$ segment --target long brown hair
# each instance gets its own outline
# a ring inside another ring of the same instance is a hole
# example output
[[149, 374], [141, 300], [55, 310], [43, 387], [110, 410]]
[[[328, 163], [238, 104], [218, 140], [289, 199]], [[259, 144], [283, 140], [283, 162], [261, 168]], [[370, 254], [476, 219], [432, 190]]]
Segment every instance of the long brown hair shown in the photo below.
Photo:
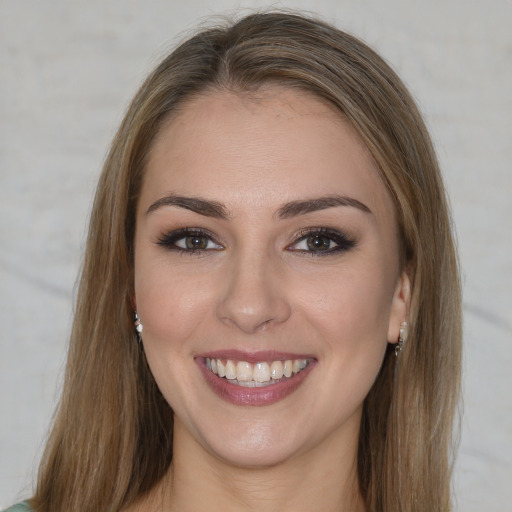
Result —
[[37, 491], [31, 503], [38, 512], [117, 512], [151, 489], [167, 471], [172, 458], [172, 410], [159, 393], [135, 335], [131, 300], [133, 275], [133, 243], [136, 205], [149, 149], [163, 122], [195, 95], [214, 89], [228, 89], [243, 94], [270, 83], [304, 90], [331, 103], [355, 129], [371, 153], [394, 201], [400, 234], [401, 265], [413, 276], [409, 340], [398, 361], [389, 349], [379, 375], [364, 404], [358, 452], [359, 484], [369, 510], [382, 512], [447, 511], [451, 509], [450, 490], [452, 427], [459, 391], [461, 344], [461, 304], [458, 268], [447, 201], [431, 140], [413, 99], [389, 65], [361, 41], [318, 20], [287, 13], [252, 14], [233, 24], [203, 30], [182, 44], [151, 73], [131, 103], [111, 147], [96, 192], [76, 306], [63, 393], [39, 472]]

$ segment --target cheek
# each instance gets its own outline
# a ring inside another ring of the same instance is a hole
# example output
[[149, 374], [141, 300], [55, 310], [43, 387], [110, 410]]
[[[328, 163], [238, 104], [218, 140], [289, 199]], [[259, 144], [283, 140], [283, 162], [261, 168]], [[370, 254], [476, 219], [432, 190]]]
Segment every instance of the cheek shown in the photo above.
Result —
[[153, 266], [150, 271], [146, 271], [137, 278], [135, 286], [138, 310], [144, 325], [144, 340], [156, 344], [171, 345], [176, 349], [195, 331], [201, 327], [202, 322], [206, 317], [207, 312], [210, 308], [211, 300], [208, 287], [198, 277], [177, 275], [172, 269], [160, 266]]
[[342, 408], [339, 402], [339, 393], [330, 397], [332, 410], [339, 410], [340, 415], [355, 409], [363, 401], [373, 384], [382, 364], [387, 345], [388, 324], [393, 291], [391, 280], [376, 262], [373, 266], [331, 273], [329, 280], [324, 281], [328, 286], [310, 286], [301, 303], [302, 310], [307, 317], [306, 325], [312, 328], [311, 335], [317, 337], [320, 354], [324, 367], [324, 377], [347, 398]]
[[211, 299], [198, 279], [190, 276], [179, 276], [165, 265], [141, 266], [141, 271], [136, 276], [135, 289], [139, 314], [144, 326], [142, 336], [144, 348], [149, 367], [163, 395], [175, 411], [182, 411], [190, 397], [185, 393], [180, 392], [184, 383], [190, 384], [190, 366], [193, 347], [189, 340], [204, 338], [204, 324], [210, 307]]
[[349, 416], [360, 407], [371, 388], [380, 370], [387, 346], [388, 324], [392, 293], [383, 274], [366, 269], [366, 273], [332, 276], [329, 282], [330, 293], [317, 294], [316, 298], [310, 297], [309, 306], [303, 305], [307, 310], [308, 325], [312, 327], [312, 334], [318, 337], [321, 361], [323, 366], [323, 379], [337, 392], [324, 394], [333, 418], [340, 421]]
[[302, 287], [300, 306], [303, 311], [307, 312], [311, 322], [321, 330], [330, 333], [325, 337], [337, 346], [341, 343], [355, 344], [359, 346], [369, 343], [386, 344], [388, 324], [393, 291], [392, 282], [381, 268], [376, 264], [372, 267], [365, 266], [356, 270], [334, 272], [327, 275], [316, 283], [306, 282]]

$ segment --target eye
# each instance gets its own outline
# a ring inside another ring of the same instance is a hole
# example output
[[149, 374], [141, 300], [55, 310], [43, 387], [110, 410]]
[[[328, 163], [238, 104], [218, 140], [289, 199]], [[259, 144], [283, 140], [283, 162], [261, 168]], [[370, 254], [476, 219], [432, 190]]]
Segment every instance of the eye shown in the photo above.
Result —
[[197, 250], [216, 249], [221, 248], [206, 236], [202, 235], [190, 235], [179, 239], [175, 241], [175, 245], [178, 247], [189, 250]]
[[212, 235], [206, 231], [186, 228], [184, 229], [180, 229], [163, 235], [157, 240], [157, 244], [168, 249], [173, 250], [187, 252], [196, 252], [196, 253], [209, 250], [220, 250], [224, 248], [214, 240]]
[[355, 241], [351, 239], [339, 231], [325, 228], [319, 228], [306, 231], [300, 234], [298, 240], [287, 248], [288, 250], [306, 253], [313, 255], [325, 255], [347, 251], [355, 246]]

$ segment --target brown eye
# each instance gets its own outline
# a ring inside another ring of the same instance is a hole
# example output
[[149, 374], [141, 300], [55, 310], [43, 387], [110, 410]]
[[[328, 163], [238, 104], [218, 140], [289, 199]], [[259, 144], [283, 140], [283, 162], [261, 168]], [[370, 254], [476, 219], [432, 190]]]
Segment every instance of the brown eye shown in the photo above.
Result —
[[306, 239], [307, 248], [311, 251], [321, 252], [330, 250], [334, 248], [336, 244], [332, 239], [325, 235], [319, 234], [314, 235], [310, 236]]
[[157, 244], [167, 249], [192, 253], [199, 253], [203, 251], [220, 250], [224, 247], [216, 242], [213, 235], [208, 232], [200, 230], [194, 230], [187, 228], [184, 229], [180, 229], [167, 234], [162, 235], [157, 241]]
[[[208, 248], [209, 239], [204, 236], [188, 236], [183, 239], [185, 247], [190, 250], [203, 250]], [[176, 244], [179, 245], [181, 244]]]
[[332, 255], [350, 250], [356, 245], [356, 242], [345, 234], [337, 230], [326, 228], [320, 228], [316, 229], [311, 229], [306, 231], [301, 234], [296, 242], [287, 247], [287, 250], [300, 253], [307, 254], [313, 256], [328, 255]]

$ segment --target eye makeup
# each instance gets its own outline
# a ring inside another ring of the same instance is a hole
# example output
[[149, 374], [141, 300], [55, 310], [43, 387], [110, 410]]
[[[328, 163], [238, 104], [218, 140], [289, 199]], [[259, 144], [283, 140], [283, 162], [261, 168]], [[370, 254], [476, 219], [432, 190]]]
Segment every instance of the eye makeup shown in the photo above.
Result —
[[156, 244], [166, 249], [178, 252], [200, 254], [206, 251], [217, 250], [222, 250], [223, 246], [216, 241], [213, 234], [206, 230], [198, 228], [181, 228], [159, 236], [156, 242]]
[[287, 246], [287, 250], [300, 253], [311, 256], [325, 256], [337, 254], [348, 251], [356, 246], [356, 241], [351, 237], [341, 231], [335, 229], [322, 227], [306, 228], [294, 236], [296, 240]]
[[[293, 236], [293, 241], [285, 247], [287, 251], [303, 255], [323, 257], [343, 253], [355, 247], [357, 242], [351, 237], [339, 230], [325, 227], [311, 227], [300, 231]], [[219, 251], [224, 249], [223, 245], [218, 242], [214, 234], [202, 228], [180, 228], [161, 235], [156, 239], [156, 244], [168, 250], [198, 255], [208, 251]]]

